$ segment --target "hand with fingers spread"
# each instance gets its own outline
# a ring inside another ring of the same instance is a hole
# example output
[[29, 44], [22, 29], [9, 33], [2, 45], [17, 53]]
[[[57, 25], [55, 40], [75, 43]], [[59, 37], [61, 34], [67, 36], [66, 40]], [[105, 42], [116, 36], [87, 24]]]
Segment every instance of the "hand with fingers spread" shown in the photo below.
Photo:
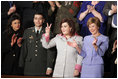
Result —
[[17, 40], [17, 44], [20, 48], [21, 46], [22, 37], [21, 37]]
[[11, 48], [16, 42], [17, 36], [15, 35], [17, 34], [13, 34], [11, 41]]
[[47, 22], [47, 27], [45, 29], [45, 34], [47, 37], [50, 33], [50, 29], [52, 25], [51, 23], [50, 26]]
[[76, 41], [74, 39], [73, 42], [69, 42], [68, 40], [67, 44], [72, 47], [76, 48], [78, 46]]
[[74, 39], [73, 42], [69, 42], [68, 40], [67, 44], [72, 47], [76, 48], [76, 49], [80, 55], [81, 50], [78, 45], [76, 41]]

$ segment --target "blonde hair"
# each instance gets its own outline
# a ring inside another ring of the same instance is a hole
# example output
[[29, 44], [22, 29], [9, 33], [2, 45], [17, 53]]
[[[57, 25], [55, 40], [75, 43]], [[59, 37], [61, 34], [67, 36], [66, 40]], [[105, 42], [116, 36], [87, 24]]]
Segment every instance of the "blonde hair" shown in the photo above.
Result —
[[97, 27], [98, 27], [102, 26], [100, 24], [100, 20], [96, 17], [92, 17], [88, 19], [90, 20], [87, 21], [87, 25], [89, 28], [89, 25], [93, 23], [97, 25]]

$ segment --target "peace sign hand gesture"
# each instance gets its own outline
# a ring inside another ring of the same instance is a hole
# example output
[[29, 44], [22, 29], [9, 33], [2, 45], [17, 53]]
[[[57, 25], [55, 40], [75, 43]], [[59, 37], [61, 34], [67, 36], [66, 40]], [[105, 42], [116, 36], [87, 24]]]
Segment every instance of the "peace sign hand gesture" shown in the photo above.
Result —
[[45, 34], [47, 37], [50, 33], [50, 29], [52, 25], [51, 23], [50, 26], [47, 22], [47, 27], [45, 29]]

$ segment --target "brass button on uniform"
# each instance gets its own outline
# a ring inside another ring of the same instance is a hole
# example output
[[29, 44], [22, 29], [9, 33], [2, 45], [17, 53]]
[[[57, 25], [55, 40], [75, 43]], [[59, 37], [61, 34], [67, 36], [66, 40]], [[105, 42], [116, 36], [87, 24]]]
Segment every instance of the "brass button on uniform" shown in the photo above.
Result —
[[38, 51], [36, 50], [35, 50], [36, 52]]
[[34, 55], [37, 56], [37, 54]]
[[37, 45], [34, 47], [39, 47]]
[[35, 42], [38, 43], [38, 41]]
[[15, 56], [15, 54], [12, 55]]

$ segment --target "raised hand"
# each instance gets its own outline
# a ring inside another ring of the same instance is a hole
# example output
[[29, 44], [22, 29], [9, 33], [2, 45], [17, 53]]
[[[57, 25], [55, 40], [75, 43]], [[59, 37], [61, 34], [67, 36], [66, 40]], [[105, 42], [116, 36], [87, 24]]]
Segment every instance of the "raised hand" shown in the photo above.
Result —
[[50, 26], [47, 22], [47, 27], [45, 29], [45, 35], [49, 35], [50, 33], [50, 29], [52, 25], [51, 23]]
[[17, 40], [17, 44], [20, 48], [21, 46], [22, 37], [21, 37]]
[[93, 6], [87, 5], [87, 12], [90, 13], [91, 11], [91, 7]]
[[89, 12], [90, 11], [91, 13], [94, 9], [95, 11], [95, 6], [90, 6]]
[[94, 38], [94, 42], [93, 40], [92, 44], [96, 51], [98, 50], [98, 46], [96, 45], [98, 40], [95, 36]]
[[69, 42], [68, 40], [67, 44], [72, 47], [76, 48], [78, 46], [76, 41], [74, 39], [73, 42]]
[[76, 41], [74, 39], [73, 42], [69, 42], [68, 40], [67, 44], [72, 47], [76, 48], [76, 49], [80, 55], [81, 50], [78, 45]]
[[53, 1], [48, 1], [49, 5], [50, 3], [51, 9], [53, 12], [55, 9], [55, 2]]
[[13, 46], [16, 42], [17, 37], [16, 34], [13, 34], [12, 38], [11, 39], [11, 46]]
[[60, 8], [61, 6], [62, 5], [58, 2], [60, 1], [55, 1], [57, 7]]
[[94, 41], [91, 43], [94, 45], [96, 45], [97, 41], [98, 41], [96, 37], [94, 37]]
[[14, 5], [9, 9], [8, 14], [9, 15], [16, 11], [16, 6]]

